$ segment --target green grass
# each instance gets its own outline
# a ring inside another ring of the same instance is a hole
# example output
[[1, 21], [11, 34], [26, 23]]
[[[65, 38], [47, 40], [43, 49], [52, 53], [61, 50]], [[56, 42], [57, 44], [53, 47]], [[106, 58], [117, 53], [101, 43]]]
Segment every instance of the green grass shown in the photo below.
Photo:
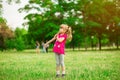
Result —
[[55, 58], [54, 53], [50, 52], [49, 54], [40, 53], [42, 54], [36, 54], [34, 50], [27, 50], [22, 52], [10, 51], [0, 52], [0, 80], [120, 80], [120, 51], [74, 51], [76, 52], [70, 51], [66, 52], [65, 60], [66, 68], [66, 72], [67, 74], [65, 78], [60, 78], [56, 79], [55, 77], [56, 73], [55, 68]]

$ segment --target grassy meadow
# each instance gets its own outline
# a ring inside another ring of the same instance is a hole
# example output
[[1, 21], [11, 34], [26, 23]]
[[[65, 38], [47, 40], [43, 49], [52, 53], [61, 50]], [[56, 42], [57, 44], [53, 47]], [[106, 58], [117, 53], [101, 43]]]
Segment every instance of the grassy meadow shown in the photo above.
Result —
[[48, 54], [43, 53], [37, 54], [36, 55], [35, 50], [27, 50], [20, 52], [14, 51], [10, 51], [0, 52], [0, 80], [120, 80], [120, 51], [67, 51], [66, 54], [65, 58], [66, 72], [66, 76], [65, 78], [59, 77], [61, 78], [55, 78], [56, 73], [55, 68], [56, 67], [55, 62], [55, 57], [53, 52], [49, 52]]

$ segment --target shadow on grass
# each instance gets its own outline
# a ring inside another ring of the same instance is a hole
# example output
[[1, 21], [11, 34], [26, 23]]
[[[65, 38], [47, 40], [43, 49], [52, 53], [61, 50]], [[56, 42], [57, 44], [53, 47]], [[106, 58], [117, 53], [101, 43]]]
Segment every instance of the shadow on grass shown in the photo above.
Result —
[[[100, 51], [98, 52], [107, 51], [120, 51], [120, 49], [114, 49], [116, 48], [112, 49], [103, 49], [99, 50], [97, 49], [93, 49], [93, 50], [89, 48], [88, 50], [83, 49], [83, 48], [79, 50], [80, 49], [75, 48], [74, 50], [70, 48], [65, 49], [65, 52], [96, 52]], [[24, 53], [29, 54], [37, 54], [35, 49], [27, 49], [22, 51], [12, 50], [8, 50], [0, 51], [0, 53], [15, 53], [20, 54]], [[54, 53], [51, 48], [50, 50], [49, 48], [49, 52], [47, 53], [43, 53], [41, 49], [40, 54], [45, 54]]]

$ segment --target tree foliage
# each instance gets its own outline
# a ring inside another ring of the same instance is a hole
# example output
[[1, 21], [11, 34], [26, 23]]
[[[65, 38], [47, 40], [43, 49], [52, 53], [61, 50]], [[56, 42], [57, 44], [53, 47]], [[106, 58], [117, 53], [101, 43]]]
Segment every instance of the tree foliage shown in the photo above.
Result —
[[6, 21], [4, 18], [0, 17], [0, 49], [3, 50], [6, 48], [5, 43], [5, 39], [9, 38], [13, 38], [14, 36], [14, 34], [12, 30], [7, 26]]
[[[35, 40], [39, 40], [39, 41], [47, 39], [49, 39], [56, 33], [58, 29], [60, 24], [67, 24], [72, 27], [73, 31], [73, 39], [71, 43], [71, 46], [77, 46], [81, 44], [85, 44], [82, 46], [89, 46], [90, 44], [93, 45], [92, 40], [95, 41], [97, 40], [97, 42], [95, 42], [96, 45], [99, 44], [99, 48], [101, 51], [101, 48], [102, 44], [106, 44], [104, 42], [108, 43], [111, 41], [115, 42], [118, 48], [119, 42], [119, 31], [117, 30], [120, 30], [118, 24], [120, 24], [120, 15], [119, 17], [120, 11], [120, 5], [119, 7], [120, 1], [118, 0], [101, 0], [103, 1], [97, 0], [56, 0], [29, 0], [29, 3], [23, 8], [19, 9], [20, 12], [25, 11], [27, 12], [34, 11], [34, 13], [30, 13], [24, 18], [28, 20], [27, 24], [29, 25], [28, 34], [29, 38], [33, 38]], [[114, 36], [115, 38], [113, 39], [112, 37]], [[103, 39], [107, 39], [107, 41], [105, 40]], [[93, 38], [90, 37], [94, 36], [93, 37]], [[105, 35], [107, 36], [104, 36]]]
[[[120, 1], [118, 0], [101, 0], [103, 1], [97, 0], [29, 0], [29, 3], [24, 6], [24, 7], [19, 9], [19, 12], [27, 12], [27, 15], [23, 18], [27, 20], [24, 24], [28, 26], [28, 33], [25, 35], [23, 35], [27, 38], [23, 40], [29, 41], [26, 43], [31, 44], [33, 44], [33, 42], [38, 41], [45, 41], [50, 39], [57, 33], [60, 24], [67, 24], [72, 27], [73, 31], [73, 39], [72, 41], [67, 43], [67, 47], [73, 47], [73, 49], [76, 47], [85, 47], [86, 51], [87, 49], [87, 47], [93, 47], [98, 45], [99, 46], [99, 50], [101, 50], [102, 45], [112, 44], [115, 43], [117, 48], [119, 48], [120, 40]], [[15, 34], [20, 38], [19, 36], [22, 35], [20, 31], [16, 29]], [[14, 0], [7, 0], [11, 2]]]

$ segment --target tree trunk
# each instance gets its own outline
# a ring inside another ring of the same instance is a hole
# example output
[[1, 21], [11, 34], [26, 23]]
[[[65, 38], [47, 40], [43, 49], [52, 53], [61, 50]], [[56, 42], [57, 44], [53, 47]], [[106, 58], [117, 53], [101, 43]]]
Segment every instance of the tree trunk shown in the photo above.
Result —
[[98, 41], [99, 39], [99, 44], [98, 47], [99, 45], [99, 50], [101, 50], [101, 38], [99, 36]]
[[91, 38], [91, 48], [93, 51], [93, 40]]
[[85, 50], [87, 50], [87, 38], [86, 40], [87, 32], [87, 28], [85, 28], [85, 34], [84, 32], [85, 38]]
[[85, 50], [87, 50], [87, 40], [85, 38]]
[[78, 45], [78, 49], [80, 52], [80, 42]]
[[74, 52], [75, 45], [74, 42], [75, 40], [74, 39], [74, 35], [73, 33], [73, 38], [71, 42], [72, 48]]
[[116, 40], [116, 48], [119, 49], [119, 42], [117, 37]]
[[72, 44], [73, 52], [75, 47], [74, 45], [74, 41]]
[[1, 35], [0, 38], [0, 47], [1, 51], [5, 50], [5, 46], [4, 39]]

